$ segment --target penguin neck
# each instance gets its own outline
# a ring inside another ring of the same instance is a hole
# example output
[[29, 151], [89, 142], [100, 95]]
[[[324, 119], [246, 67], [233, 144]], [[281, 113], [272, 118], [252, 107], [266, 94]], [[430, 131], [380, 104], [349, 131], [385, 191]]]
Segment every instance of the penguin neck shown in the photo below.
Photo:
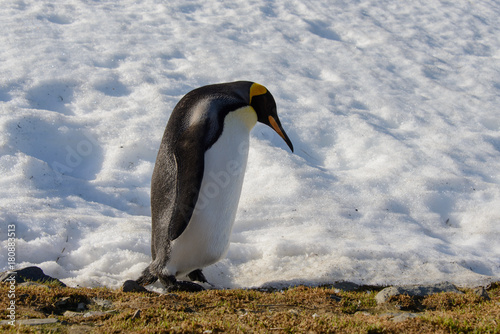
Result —
[[257, 114], [253, 107], [249, 106], [245, 106], [234, 111], [230, 112], [226, 116], [224, 121], [225, 125], [230, 124], [234, 122], [242, 122], [246, 127], [250, 131], [255, 125], [257, 121]]

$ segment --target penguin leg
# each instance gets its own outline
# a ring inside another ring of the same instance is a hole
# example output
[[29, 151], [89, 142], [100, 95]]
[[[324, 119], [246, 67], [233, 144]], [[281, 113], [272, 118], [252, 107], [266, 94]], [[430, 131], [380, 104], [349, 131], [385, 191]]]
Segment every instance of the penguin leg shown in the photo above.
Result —
[[201, 269], [197, 269], [188, 274], [188, 276], [192, 281], [196, 281], [204, 283], [208, 283]]
[[144, 286], [149, 285], [155, 283], [158, 279], [158, 277], [151, 272], [150, 267], [151, 266], [147, 266], [143, 271], [141, 275], [136, 281], [139, 285]]
[[174, 292], [178, 291], [191, 292], [197, 292], [205, 290], [202, 286], [192, 282], [186, 281], [178, 281], [174, 275], [164, 275], [160, 274], [159, 279], [163, 286], [166, 288], [167, 292]]

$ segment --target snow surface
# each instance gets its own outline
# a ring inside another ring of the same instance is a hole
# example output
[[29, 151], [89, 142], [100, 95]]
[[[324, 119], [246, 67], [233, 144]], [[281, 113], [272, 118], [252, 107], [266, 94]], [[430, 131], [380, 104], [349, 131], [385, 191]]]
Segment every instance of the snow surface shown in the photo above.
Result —
[[305, 0], [245, 1], [79, 0], [12, 0], [0, 7], [0, 176], [1, 266], [7, 268], [7, 224], [16, 225], [16, 266], [36, 265], [69, 285], [118, 287], [125, 279], [135, 279], [150, 261], [150, 180], [159, 143], [172, 108], [187, 91], [206, 84], [239, 80], [252, 80], [267, 86], [277, 101], [281, 121], [296, 149], [293, 155], [278, 135], [260, 123], [252, 130], [248, 167], [228, 257], [205, 270], [207, 278], [218, 287], [246, 287], [328, 283], [345, 280], [363, 284], [433, 283], [447, 280], [460, 285], [479, 285], [500, 279], [500, 7], [498, 1], [489, 1]]

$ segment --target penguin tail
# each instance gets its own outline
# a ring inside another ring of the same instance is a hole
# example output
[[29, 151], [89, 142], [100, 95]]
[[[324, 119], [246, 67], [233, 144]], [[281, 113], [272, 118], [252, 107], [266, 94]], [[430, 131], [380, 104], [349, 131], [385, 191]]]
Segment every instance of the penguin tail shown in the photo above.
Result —
[[158, 277], [151, 272], [150, 267], [151, 266], [149, 266], [145, 268], [141, 275], [136, 281], [139, 285], [144, 286], [149, 285], [155, 283], [158, 279]]

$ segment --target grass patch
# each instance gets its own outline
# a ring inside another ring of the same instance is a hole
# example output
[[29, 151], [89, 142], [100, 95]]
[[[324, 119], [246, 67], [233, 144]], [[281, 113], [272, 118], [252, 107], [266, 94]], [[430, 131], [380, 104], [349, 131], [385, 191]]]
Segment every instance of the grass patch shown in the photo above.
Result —
[[[16, 319], [56, 317], [59, 321], [55, 324], [32, 326], [18, 324], [14, 327], [7, 325], [0, 326], [0, 331], [7, 333], [220, 333], [339, 333], [500, 333], [500, 284], [492, 284], [488, 291], [490, 301], [478, 296], [470, 290], [463, 290], [465, 294], [443, 293], [421, 298], [399, 296], [378, 307], [374, 298], [379, 289], [371, 287], [348, 292], [325, 287], [313, 288], [299, 286], [281, 291], [265, 292], [254, 290], [212, 290], [195, 293], [180, 293], [160, 295], [153, 293], [126, 293], [105, 288], [90, 289], [86, 288], [63, 288], [55, 286], [18, 286], [16, 290]], [[8, 284], [0, 284], [1, 305], [8, 305]], [[0, 320], [7, 319], [7, 310], [3, 306], [0, 311]]]

